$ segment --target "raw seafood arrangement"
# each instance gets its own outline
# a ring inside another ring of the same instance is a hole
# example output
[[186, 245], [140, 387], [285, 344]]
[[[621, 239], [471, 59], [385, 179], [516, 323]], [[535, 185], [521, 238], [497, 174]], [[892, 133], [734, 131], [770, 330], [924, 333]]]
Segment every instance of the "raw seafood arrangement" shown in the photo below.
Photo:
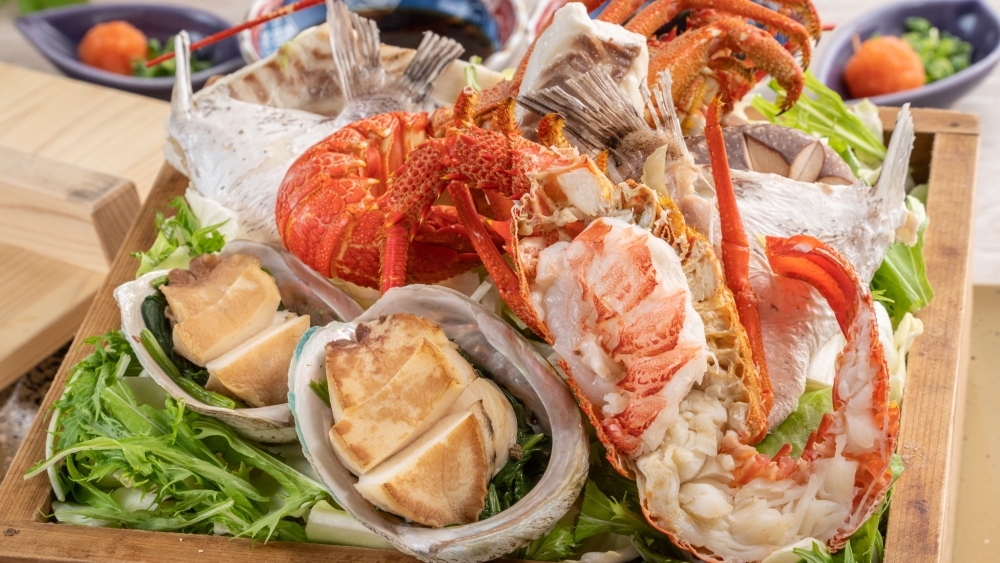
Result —
[[[158, 241], [140, 259], [137, 279], [116, 289], [123, 329], [90, 340], [97, 350], [77, 367], [52, 418], [47, 455], [26, 477], [47, 471], [58, 500], [52, 511], [59, 522], [397, 549], [425, 561], [483, 561], [505, 556], [542, 561], [881, 561], [881, 523], [902, 464], [895, 455], [907, 351], [923, 327], [912, 314], [932, 298], [922, 261], [925, 188], [906, 188], [914, 128], [907, 108], [901, 109], [888, 146], [882, 145], [882, 125], [870, 103], [849, 108], [805, 71], [821, 24], [810, 2], [782, 1], [775, 10], [747, 1], [659, 0], [650, 4], [613, 0], [592, 20], [592, 4], [571, 2], [555, 11], [509, 79], [458, 59], [460, 46], [428, 32], [417, 51], [381, 47], [375, 24], [329, 0], [327, 24], [304, 32], [278, 53], [191, 94], [188, 37], [178, 35], [177, 81], [168, 128], [166, 158], [192, 182], [172, 218], [157, 217]], [[767, 75], [776, 100], [749, 92]]]

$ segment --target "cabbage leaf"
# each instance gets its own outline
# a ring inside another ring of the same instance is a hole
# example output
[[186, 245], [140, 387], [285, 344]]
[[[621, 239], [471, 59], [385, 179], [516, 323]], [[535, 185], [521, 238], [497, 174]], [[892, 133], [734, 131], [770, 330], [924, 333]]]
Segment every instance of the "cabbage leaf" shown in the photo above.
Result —
[[[934, 296], [934, 292], [927, 277], [923, 252], [924, 238], [929, 219], [924, 212], [924, 219], [918, 228], [917, 241], [913, 246], [897, 243], [890, 245], [883, 261], [873, 278], [871, 284], [873, 291], [880, 292], [882, 301], [888, 312], [894, 328], [898, 327], [900, 322], [907, 313], [913, 313], [927, 305]], [[915, 198], [909, 196], [906, 202], [908, 209], [923, 212], [923, 204]]]

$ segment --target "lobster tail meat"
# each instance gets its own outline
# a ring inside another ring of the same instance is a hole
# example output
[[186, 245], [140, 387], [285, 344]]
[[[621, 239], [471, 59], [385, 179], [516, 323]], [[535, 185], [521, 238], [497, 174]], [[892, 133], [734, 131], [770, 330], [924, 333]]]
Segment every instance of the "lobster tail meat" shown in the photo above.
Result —
[[[693, 388], [681, 404], [679, 421], [667, 432], [674, 440], [636, 462], [643, 508], [650, 522], [672, 537], [679, 544], [706, 561], [760, 561], [777, 550], [810, 537], [827, 544], [832, 550], [839, 549], [878, 506], [891, 482], [890, 463], [898, 432], [898, 407], [888, 401], [888, 369], [878, 337], [874, 306], [869, 292], [848, 263], [831, 248], [810, 236], [798, 236], [785, 239], [767, 239], [767, 256], [775, 273], [808, 282], [824, 295], [836, 312], [848, 341], [837, 363], [837, 378], [833, 389], [834, 411], [826, 415], [799, 459], [793, 459], [787, 446], [770, 458], [739, 442], [721, 418], [727, 399], [725, 392]], [[679, 423], [683, 420], [712, 422], [705, 425]]]
[[556, 243], [542, 251], [532, 292], [533, 300], [542, 312], [553, 339], [553, 348], [564, 360], [580, 399], [587, 402], [596, 427], [612, 452], [631, 458], [655, 448], [664, 438], [664, 432], [676, 416], [678, 405], [687, 389], [700, 380], [708, 367], [704, 325], [694, 308], [679, 256], [669, 245], [642, 228], [614, 219], [597, 219], [571, 242]]

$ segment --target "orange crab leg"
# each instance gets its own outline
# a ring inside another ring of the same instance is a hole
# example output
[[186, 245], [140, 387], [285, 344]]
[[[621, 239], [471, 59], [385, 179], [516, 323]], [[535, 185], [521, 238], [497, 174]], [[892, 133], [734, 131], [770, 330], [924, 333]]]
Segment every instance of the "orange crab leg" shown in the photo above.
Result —
[[655, 87], [654, 82], [663, 70], [669, 70], [673, 79], [673, 99], [678, 100], [696, 80], [715, 52], [723, 46], [746, 54], [756, 68], [773, 76], [788, 93], [782, 106], [783, 110], [790, 109], [799, 98], [804, 87], [805, 79], [802, 71], [791, 54], [773, 39], [771, 35], [739, 18], [719, 18], [705, 27], [693, 29], [683, 34], [656, 51], [649, 64], [650, 87]]
[[504, 301], [518, 317], [527, 324], [529, 328], [537, 334], [548, 333], [536, 321], [537, 317], [532, 308], [521, 295], [519, 279], [492, 241], [490, 232], [484, 224], [482, 218], [477, 212], [468, 184], [461, 181], [450, 181], [447, 190], [463, 224], [467, 229], [471, 240], [487, 270], [493, 278]]
[[791, 49], [802, 51], [803, 67], [808, 67], [811, 59], [811, 35], [807, 28], [790, 17], [748, 0], [656, 0], [642, 10], [625, 26], [628, 30], [649, 37], [684, 9], [699, 10], [705, 11], [705, 18], [709, 24], [719, 17], [735, 16], [746, 19], [751, 19], [764, 25], [771, 30], [788, 35]]
[[763, 396], [768, 397], [772, 394], [765, 358], [757, 298], [749, 282], [749, 265], [750, 249], [737, 204], [730, 173], [723, 135], [719, 121], [722, 104], [717, 96], [709, 106], [706, 118], [705, 134], [710, 156], [713, 177], [715, 184], [720, 215], [722, 238], [722, 259], [726, 284], [733, 293], [740, 320], [746, 330], [755, 364], [761, 377]]
[[[638, 9], [645, 3], [645, 0], [612, 0], [598, 16], [596, 20], [618, 24], [622, 24], [635, 14]], [[588, 12], [590, 10], [588, 5]]]

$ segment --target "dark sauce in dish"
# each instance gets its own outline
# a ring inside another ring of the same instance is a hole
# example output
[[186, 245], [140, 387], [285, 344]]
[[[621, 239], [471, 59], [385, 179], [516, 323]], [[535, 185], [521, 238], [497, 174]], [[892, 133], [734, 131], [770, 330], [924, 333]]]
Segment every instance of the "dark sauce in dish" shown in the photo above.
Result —
[[484, 30], [471, 22], [435, 11], [408, 8], [400, 6], [392, 10], [358, 10], [357, 14], [375, 21], [380, 31], [382, 42], [393, 46], [415, 49], [419, 46], [425, 31], [430, 31], [457, 41], [466, 49], [460, 58], [468, 60], [471, 56], [487, 57], [494, 52], [493, 42]]

